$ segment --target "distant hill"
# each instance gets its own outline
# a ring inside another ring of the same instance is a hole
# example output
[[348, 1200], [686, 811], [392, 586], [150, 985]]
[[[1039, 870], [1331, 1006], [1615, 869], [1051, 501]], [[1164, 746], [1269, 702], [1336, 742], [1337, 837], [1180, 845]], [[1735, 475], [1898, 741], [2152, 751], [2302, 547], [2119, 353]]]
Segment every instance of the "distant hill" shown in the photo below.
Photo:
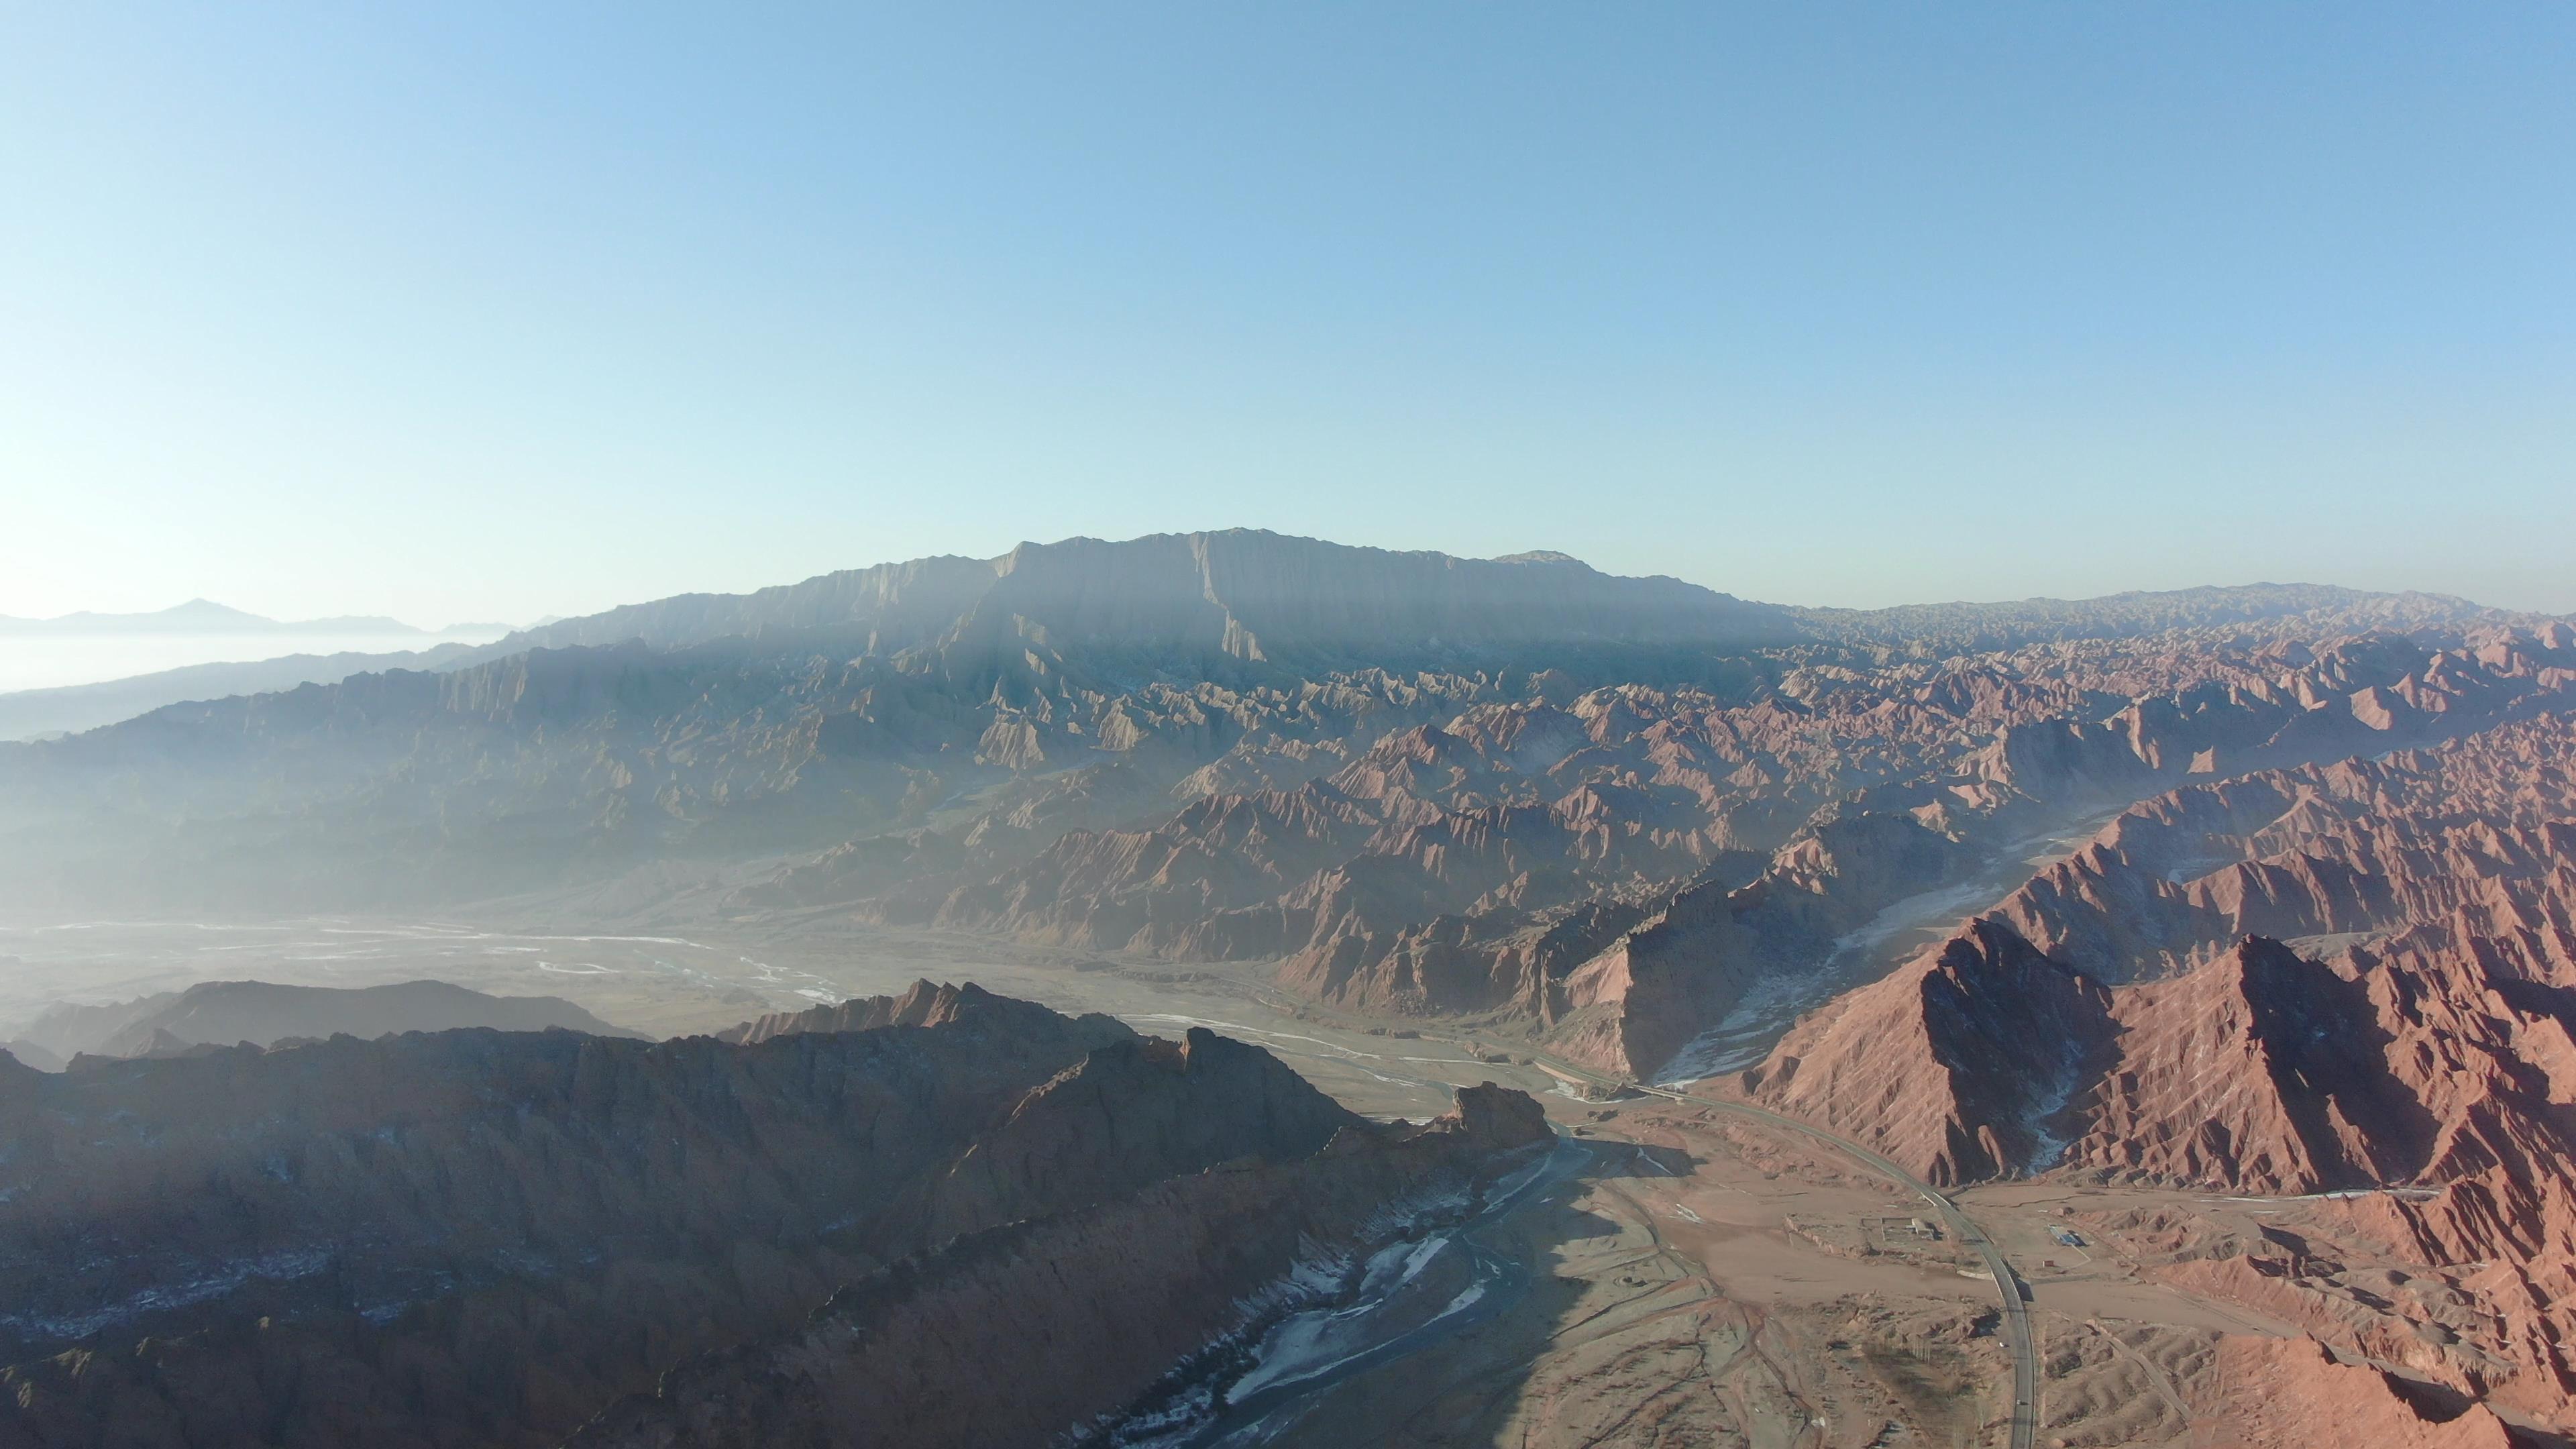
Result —
[[0, 740], [22, 740], [62, 733], [76, 733], [125, 720], [171, 704], [290, 690], [304, 684], [330, 684], [362, 672], [396, 669], [434, 669], [462, 660], [472, 647], [453, 640], [416, 650], [385, 653], [343, 652], [328, 654], [297, 653], [260, 661], [198, 664], [96, 683], [0, 693]]
[[345, 1034], [370, 1039], [393, 1033], [479, 1027], [510, 1031], [539, 1031], [555, 1027], [595, 1035], [633, 1038], [642, 1035], [608, 1023], [560, 997], [497, 997], [432, 979], [360, 988], [328, 988], [249, 981], [209, 982], [116, 1005], [60, 1005], [42, 1014], [3, 1044], [28, 1064], [47, 1068], [76, 1056], [134, 1057], [180, 1045], [270, 1044], [283, 1039]]
[[298, 621], [275, 620], [200, 598], [164, 610], [142, 613], [118, 614], [83, 611], [43, 620], [0, 616], [0, 636], [148, 635], [153, 634], [202, 635], [267, 634], [428, 634], [425, 630], [382, 616], [346, 616]]

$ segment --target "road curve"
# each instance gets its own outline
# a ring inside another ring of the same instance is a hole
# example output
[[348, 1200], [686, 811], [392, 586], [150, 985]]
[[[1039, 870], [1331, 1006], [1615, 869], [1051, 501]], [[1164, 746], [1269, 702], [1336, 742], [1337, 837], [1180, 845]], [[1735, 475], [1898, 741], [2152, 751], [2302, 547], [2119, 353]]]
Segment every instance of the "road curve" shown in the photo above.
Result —
[[2022, 1283], [1990, 1236], [1949, 1198], [1882, 1155], [1862, 1145], [1799, 1120], [1745, 1104], [1695, 1096], [1660, 1087], [1617, 1079], [1543, 1054], [1531, 1054], [1523, 1044], [1515, 1049], [1546, 1064], [1548, 1070], [1606, 1087], [1621, 1088], [1762, 1122], [1766, 1125], [1796, 1133], [1835, 1150], [1923, 1198], [1939, 1213], [1946, 1229], [1981, 1256], [1994, 1279], [2001, 1298], [2004, 1331], [2014, 1362], [2014, 1386], [2009, 1449], [2033, 1449], [2037, 1425], [2036, 1405], [2038, 1366]]

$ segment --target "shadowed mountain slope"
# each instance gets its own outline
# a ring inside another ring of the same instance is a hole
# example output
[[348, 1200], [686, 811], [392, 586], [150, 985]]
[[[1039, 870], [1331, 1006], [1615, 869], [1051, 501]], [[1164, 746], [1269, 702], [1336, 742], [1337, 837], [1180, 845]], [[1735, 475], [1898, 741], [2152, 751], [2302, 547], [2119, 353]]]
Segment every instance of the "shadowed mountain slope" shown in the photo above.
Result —
[[[1328, 1225], [1309, 1192], [1353, 1229], [1437, 1176], [1471, 1181], [1488, 1157], [1532, 1138], [1452, 1133], [1439, 1151], [1354, 1118], [1259, 1050], [1197, 1031], [1179, 1044], [1140, 1037], [1106, 1017], [1071, 1019], [972, 989], [921, 984], [904, 998], [922, 1024], [783, 1033], [751, 1044], [467, 1030], [130, 1061], [50, 1077], [0, 1062], [0, 1435], [0, 1442], [88, 1445], [550, 1444], [691, 1357], [792, 1333], [839, 1287], [936, 1315], [965, 1292], [992, 1235], [1140, 1213], [1159, 1241], [1205, 1231], [1296, 1236]], [[1047, 1279], [1015, 1279], [1022, 1315], [1079, 1314], [1123, 1292], [1132, 1258], [1060, 1255]], [[1181, 1260], [1155, 1281], [1179, 1324], [1220, 1317], [1254, 1282]], [[1032, 1373], [996, 1381], [981, 1360], [937, 1371], [981, 1373], [994, 1410], [1069, 1423], [1073, 1382]], [[1211, 1204], [1168, 1187], [1228, 1161], [1261, 1166], [1272, 1193]]]

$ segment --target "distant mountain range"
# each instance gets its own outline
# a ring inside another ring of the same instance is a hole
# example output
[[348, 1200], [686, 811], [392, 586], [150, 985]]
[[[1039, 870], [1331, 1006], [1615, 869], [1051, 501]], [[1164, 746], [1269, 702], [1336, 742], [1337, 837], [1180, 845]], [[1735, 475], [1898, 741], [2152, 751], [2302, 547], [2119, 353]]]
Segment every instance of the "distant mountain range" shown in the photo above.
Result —
[[69, 636], [327, 634], [421, 635], [425, 637], [485, 637], [508, 630], [503, 624], [462, 623], [432, 632], [383, 616], [346, 616], [296, 621], [278, 621], [201, 598], [158, 611], [123, 614], [83, 611], [41, 620], [0, 615], [0, 637]]
[[[1763, 784], [1791, 755], [1687, 785], [1650, 709], [1766, 709], [1785, 722], [1838, 677], [1926, 660], [1869, 687], [1959, 756], [1978, 747], [1988, 725], [1911, 702], [1959, 655], [2210, 630], [2206, 645], [2247, 652], [2284, 638], [2507, 627], [2513, 619], [2456, 599], [2292, 585], [1869, 612], [1794, 609], [1749, 601], [1669, 578], [1619, 578], [1557, 553], [1479, 560], [1238, 531], [1028, 545], [989, 561], [944, 556], [831, 574], [746, 595], [685, 595], [531, 629], [433, 662], [164, 707], [70, 739], [0, 746], [0, 889], [12, 901], [257, 906], [456, 901], [615, 875], [655, 859], [737, 864], [846, 847], [833, 897], [913, 891], [886, 909], [935, 922], [1043, 930], [1030, 903], [928, 896], [923, 873], [966, 868], [1013, 892], [1038, 888], [999, 877], [1070, 831], [1144, 822], [1208, 796], [1293, 788], [1395, 750], [1330, 811], [1402, 818], [1305, 822], [1326, 855], [1377, 830], [1438, 826], [1444, 809], [1472, 812], [1555, 800], [1577, 777], [1542, 769], [1585, 730], [1623, 753], [1589, 787], [1634, 840], [1582, 868], [1663, 878], [1745, 850], [1766, 853], [1839, 794], [1930, 768], [1927, 745], [1872, 763], [1837, 745], [1833, 772]], [[1521, 742], [1395, 739], [1495, 707], [1572, 707], [1589, 695], [1604, 723], [1533, 716], [1544, 729]], [[2016, 710], [2113, 712], [2149, 683], [2123, 675], [2081, 699], [2052, 683]], [[1467, 889], [1453, 846], [1439, 900]], [[1130, 939], [1102, 918], [1080, 928], [1088, 940]], [[172, 684], [213, 694], [230, 680]]]
[[195, 664], [100, 682], [0, 693], [0, 740], [25, 739], [89, 730], [135, 717], [175, 703], [290, 690], [308, 683], [330, 684], [360, 673], [393, 669], [434, 669], [463, 658], [474, 646], [453, 639], [414, 650], [377, 653], [344, 651], [330, 654], [295, 653], [258, 661]]
[[170, 1054], [204, 1046], [269, 1045], [287, 1039], [322, 1039], [343, 1033], [369, 1040], [394, 1033], [480, 1027], [506, 1031], [566, 1030], [601, 1036], [635, 1036], [558, 997], [497, 997], [433, 979], [356, 988], [313, 987], [253, 981], [203, 982], [185, 989], [112, 1005], [56, 1005], [0, 1045], [28, 1065], [52, 1071], [84, 1054], [99, 1060]]
[[1379, 660], [1391, 650], [1446, 656], [1553, 644], [1750, 646], [1794, 641], [1803, 632], [1790, 613], [1670, 578], [1609, 576], [1563, 554], [1539, 553], [1487, 560], [1339, 545], [1253, 529], [1108, 541], [1079, 538], [1048, 544], [1025, 543], [995, 560], [943, 556], [837, 572], [744, 595], [686, 594], [521, 631], [490, 647], [486, 658], [525, 649], [640, 642], [665, 649], [729, 639], [785, 645], [807, 638], [859, 644], [868, 654], [971, 653], [1025, 637], [1048, 648], [1254, 665]]
[[[14, 918], [385, 910], [576, 918], [660, 937], [899, 931], [965, 956], [995, 944], [1136, 981], [1219, 976], [1408, 1038], [1471, 1031], [1479, 1060], [1653, 1082], [1830, 1126], [1932, 1182], [2024, 1175], [2168, 1189], [2150, 1210], [2058, 1205], [2056, 1244], [2125, 1237], [2123, 1270], [2420, 1372], [2444, 1393], [2570, 1423], [2576, 1211], [2576, 625], [2441, 596], [2284, 584], [1864, 611], [1786, 608], [1538, 553], [1484, 561], [1239, 532], [1025, 545], [998, 559], [924, 558], [738, 595], [686, 595], [545, 625], [409, 667], [167, 706], [69, 738], [0, 745], [0, 903]], [[1208, 1347], [1257, 1285], [1413, 1192], [1548, 1135], [1535, 1105], [1484, 1087], [1432, 1128], [1361, 1129], [1260, 1053], [1195, 1030], [1177, 1046], [927, 982], [905, 997], [823, 1006], [669, 1044], [475, 1031], [245, 1049], [290, 1016], [303, 1036], [491, 1014], [507, 1003], [299, 997], [239, 985], [31, 1024], [22, 1061], [90, 1053], [57, 1077], [1, 1063], [0, 1221], [32, 1249], [0, 1264], [19, 1438], [147, 1402], [188, 1405], [208, 1382], [239, 1423], [396, 1422], [452, 1323], [525, 1325], [475, 1357], [431, 1438], [594, 1446], [819, 1441], [849, 1423], [897, 1443], [1051, 1443]], [[2204, 1237], [2227, 1198], [2382, 1187], [2387, 1193]], [[384, 1306], [383, 1337], [346, 1356], [302, 1326]], [[1030, 1341], [1071, 1346], [995, 1393], [991, 1369]], [[2504, 1445], [2497, 1421], [2452, 1414], [2442, 1442]], [[142, 1205], [102, 1219], [99, 1182], [151, 1183]], [[1208, 1357], [1164, 1383], [1206, 1401]]]

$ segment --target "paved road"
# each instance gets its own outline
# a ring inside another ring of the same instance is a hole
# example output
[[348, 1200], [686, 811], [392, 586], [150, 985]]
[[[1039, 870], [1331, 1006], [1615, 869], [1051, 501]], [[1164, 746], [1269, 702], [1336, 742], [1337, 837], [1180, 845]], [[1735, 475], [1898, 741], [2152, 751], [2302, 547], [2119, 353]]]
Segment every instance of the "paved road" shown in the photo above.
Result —
[[1796, 1133], [1838, 1151], [1922, 1197], [1941, 1216], [1946, 1230], [1980, 1254], [1994, 1279], [2001, 1297], [2004, 1332], [2014, 1360], [2014, 1396], [2009, 1449], [2033, 1449], [2036, 1429], [2037, 1359], [2021, 1282], [1991, 1237], [1950, 1199], [1873, 1150], [1799, 1120], [1740, 1103], [1690, 1096], [1678, 1091], [1615, 1079], [1543, 1054], [1535, 1058], [1559, 1073], [1607, 1087], [1623, 1087], [1682, 1103], [1760, 1121], [1766, 1125]]

